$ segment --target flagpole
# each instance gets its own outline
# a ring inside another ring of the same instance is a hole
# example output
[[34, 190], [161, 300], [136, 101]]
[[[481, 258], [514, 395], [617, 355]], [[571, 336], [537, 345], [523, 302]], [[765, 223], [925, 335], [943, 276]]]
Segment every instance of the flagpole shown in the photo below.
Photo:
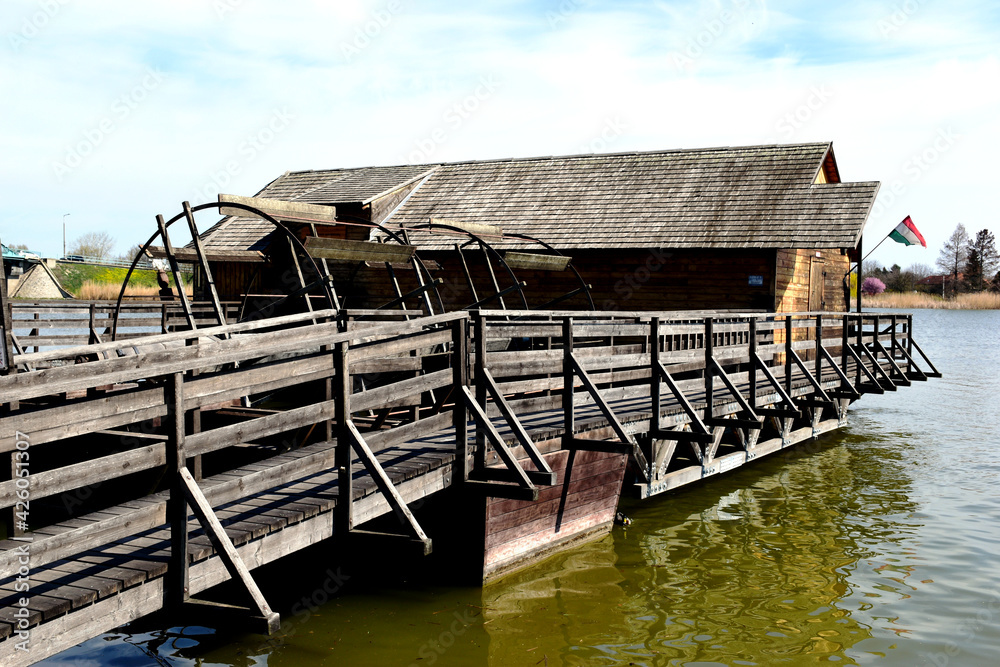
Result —
[[[884, 241], [888, 239], [896, 228], [894, 227], [882, 240], [857, 263], [857, 267], [859, 279], [859, 284], [858, 289], [860, 295], [860, 286], [861, 268], [864, 260], [868, 258]], [[849, 275], [855, 268], [851, 268], [845, 275]], [[859, 240], [859, 250], [861, 247], [861, 240]]]
[[893, 231], [895, 231], [895, 226], [875, 247], [864, 256], [859, 264], [869, 257], [882, 243], [890, 237]]

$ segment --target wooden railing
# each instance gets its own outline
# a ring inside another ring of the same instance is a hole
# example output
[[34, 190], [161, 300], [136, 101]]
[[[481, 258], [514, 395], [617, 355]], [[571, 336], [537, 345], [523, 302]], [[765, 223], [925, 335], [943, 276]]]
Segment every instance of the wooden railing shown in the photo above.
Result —
[[[106, 342], [110, 340], [114, 322], [115, 302], [59, 301], [33, 302], [13, 301], [7, 303], [12, 324], [14, 354]], [[118, 320], [117, 340], [125, 340], [147, 337], [154, 334], [189, 328], [180, 302], [132, 302], [122, 304]], [[196, 303], [192, 305], [197, 326], [203, 328], [219, 324], [211, 304]], [[239, 303], [223, 303], [227, 323], [236, 322]]]
[[[459, 312], [405, 321], [378, 321], [375, 312], [351, 316], [332, 310], [244, 323], [20, 354], [14, 359], [17, 372], [0, 378], [0, 452], [14, 471], [19, 454], [29, 442], [33, 461], [47, 461], [28, 477], [32, 504], [61, 496], [72, 517], [81, 515], [88, 503], [65, 503], [103, 484], [116, 511], [77, 526], [56, 515], [51, 528], [35, 535], [31, 553], [33, 568], [168, 523], [172, 525], [171, 601], [181, 601], [186, 594], [189, 506], [233, 574], [243, 579], [264, 616], [274, 620], [211, 508], [324, 471], [339, 471], [337, 530], [356, 530], [353, 464], [360, 461], [412, 537], [428, 551], [432, 545], [376, 457], [379, 450], [445, 432], [455, 452], [452, 482], [486, 495], [536, 499], [538, 486], [557, 483], [543, 456], [552, 448], [599, 449], [627, 453], [637, 479], [649, 482], [662, 472], [665, 452], [678, 442], [687, 443], [702, 461], [712, 460], [722, 427], [759, 431], [767, 418], [794, 419], [809, 410], [834, 409], [868, 391], [882, 391], [938, 374], [912, 337], [912, 317], [902, 314], [807, 313], [746, 315], [698, 313]], [[15, 534], [23, 531], [17, 516], [23, 505], [25, 483], [16, 477], [0, 482], [0, 503]], [[233, 467], [224, 451], [241, 462], [253, 457], [270, 465], [259, 473], [230, 480], [218, 476]], [[16, 553], [0, 551], [0, 580], [17, 573]], [[524, 427], [526, 414], [555, 414], [541, 432]], [[146, 472], [155, 486], [141, 493], [133, 476]], [[311, 447], [295, 459], [274, 458], [276, 452]], [[86, 311], [90, 331], [103, 327], [93, 310]], [[65, 456], [73, 444], [86, 443], [86, 455]], [[205, 485], [202, 472], [210, 458], [215, 481]], [[133, 484], [107, 484], [129, 476]]]

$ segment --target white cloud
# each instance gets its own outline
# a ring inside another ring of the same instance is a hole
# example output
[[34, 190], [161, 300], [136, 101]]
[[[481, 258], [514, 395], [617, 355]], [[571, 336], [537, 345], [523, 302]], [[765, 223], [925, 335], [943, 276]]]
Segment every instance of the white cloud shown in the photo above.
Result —
[[[3, 214], [0, 236], [53, 254], [60, 250], [62, 214], [71, 212], [69, 236], [96, 229], [110, 230], [123, 248], [150, 235], [155, 213], [171, 214], [226, 175], [231, 191], [251, 194], [285, 170], [396, 163], [415, 157], [437, 129], [447, 130], [428, 159], [437, 160], [576, 153], [591, 146], [608, 151], [833, 140], [845, 179], [903, 181], [906, 191], [870, 221], [872, 240], [910, 213], [933, 245], [962, 220], [972, 231], [988, 223], [992, 147], [997, 146], [998, 64], [996, 20], [992, 6], [970, 2], [945, 5], [924, 2], [885, 31], [881, 22], [905, 2], [850, 3], [811, 7], [759, 0], [700, 2], [491, 2], [463, 6], [410, 0], [284, 4], [229, 0], [206, 2], [65, 2], [57, 13], [18, 49], [0, 50], [0, 83], [11, 98], [3, 128]], [[52, 167], [110, 118], [115, 126], [78, 167], [60, 181]], [[915, 179], [906, 164], [948, 129], [962, 136]], [[141, 84], [150, 67], [165, 72], [164, 79], [123, 119], [114, 105]], [[10, 0], [0, 14], [16, 34], [40, 7], [36, 1]], [[450, 111], [475, 96], [485, 77], [500, 84], [457, 123]], [[267, 130], [276, 110], [294, 117], [281, 131], [255, 149], [251, 140]], [[886, 249], [886, 261], [913, 262], [912, 249]], [[693, 44], [698, 55], [682, 68], [675, 57]]]

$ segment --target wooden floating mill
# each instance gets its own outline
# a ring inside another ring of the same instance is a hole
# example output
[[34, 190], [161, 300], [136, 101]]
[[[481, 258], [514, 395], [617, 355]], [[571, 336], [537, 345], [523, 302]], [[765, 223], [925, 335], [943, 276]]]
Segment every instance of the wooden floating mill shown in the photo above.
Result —
[[[140, 254], [164, 259], [177, 287], [193, 274], [194, 292], [149, 304], [120, 297], [117, 303], [5, 302], [0, 359], [0, 447], [8, 474], [0, 489], [8, 538], [0, 542], [0, 664], [28, 665], [154, 611], [204, 609], [203, 592], [232, 579], [246, 592], [240, 617], [266, 633], [281, 623], [254, 580], [254, 569], [316, 544], [355, 552], [403, 544], [418, 558], [433, 551], [437, 508], [462, 506], [465, 538], [455, 556], [480, 579], [495, 578], [581, 540], [609, 532], [622, 493], [648, 498], [733, 469], [844, 425], [853, 401], [940, 376], [914, 339], [913, 318], [903, 313], [850, 313], [844, 283], [878, 184], [841, 182], [829, 143], [287, 173], [252, 198], [228, 196], [162, 218]], [[219, 213], [224, 217], [202, 234], [195, 216]], [[170, 241], [176, 223], [193, 237], [183, 248]], [[804, 224], [826, 223], [824, 236]]]

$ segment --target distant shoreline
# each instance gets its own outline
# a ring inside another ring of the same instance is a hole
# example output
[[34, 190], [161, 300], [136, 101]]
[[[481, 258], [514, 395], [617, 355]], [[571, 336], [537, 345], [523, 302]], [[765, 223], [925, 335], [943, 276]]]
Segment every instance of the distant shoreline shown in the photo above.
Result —
[[1000, 293], [994, 292], [984, 292], [960, 294], [953, 298], [947, 299], [931, 294], [911, 292], [912, 293], [885, 293], [875, 296], [862, 295], [862, 308], [915, 309], [938, 309], [983, 310], [1000, 309]]

